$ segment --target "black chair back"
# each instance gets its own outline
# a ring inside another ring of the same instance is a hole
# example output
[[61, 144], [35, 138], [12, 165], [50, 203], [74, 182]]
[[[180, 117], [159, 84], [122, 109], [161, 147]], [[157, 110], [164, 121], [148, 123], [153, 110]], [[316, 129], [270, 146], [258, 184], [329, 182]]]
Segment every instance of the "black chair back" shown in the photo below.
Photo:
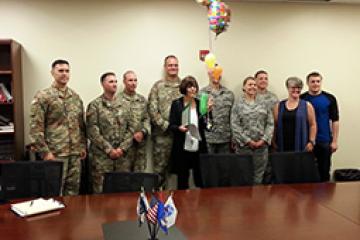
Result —
[[281, 152], [279, 153], [272, 153], [268, 156], [271, 162], [273, 178], [274, 178], [274, 183], [282, 183], [286, 184], [291, 183], [302, 183], [319, 182], [320, 179], [314, 155], [310, 152]]
[[204, 187], [219, 187], [234, 186], [238, 186], [253, 185], [253, 180], [254, 170], [253, 163], [251, 155], [229, 154], [200, 154], [200, 166], [203, 183]]
[[158, 184], [159, 178], [157, 174], [149, 173], [139, 173], [117, 172], [108, 172], [110, 173], [105, 173], [104, 178], [103, 189], [103, 193], [129, 192], [135, 192], [140, 191], [143, 186], [145, 191], [150, 192], [154, 190], [158, 190]]
[[4, 162], [0, 164], [0, 169], [2, 197], [8, 200], [19, 198], [38, 197], [44, 197], [59, 196], [61, 192], [63, 163], [59, 161], [18, 161], [16, 162]]

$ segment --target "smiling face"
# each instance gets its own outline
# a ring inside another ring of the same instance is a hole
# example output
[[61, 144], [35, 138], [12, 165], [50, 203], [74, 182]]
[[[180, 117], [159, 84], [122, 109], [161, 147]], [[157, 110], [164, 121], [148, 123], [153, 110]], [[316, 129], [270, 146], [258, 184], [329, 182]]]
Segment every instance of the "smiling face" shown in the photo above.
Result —
[[253, 78], [249, 78], [247, 79], [246, 79], [243, 85], [243, 90], [246, 95], [252, 97], [256, 95], [257, 91], [257, 86], [256, 82]]
[[166, 61], [164, 66], [167, 77], [177, 77], [178, 75], [179, 67], [178, 60], [174, 57], [169, 57]]
[[288, 91], [289, 97], [290, 97], [294, 99], [298, 99], [300, 96], [302, 88], [297, 86], [290, 86], [288, 87]]
[[261, 73], [256, 76], [256, 82], [257, 86], [260, 91], [266, 90], [268, 86], [268, 74], [266, 73]]
[[321, 91], [321, 86], [322, 80], [321, 76], [310, 76], [307, 81], [307, 83], [309, 90], [310, 94], [311, 94], [315, 95], [320, 93]]
[[192, 85], [189, 85], [186, 89], [186, 96], [191, 98], [195, 98], [197, 94], [198, 90], [196, 86]]
[[57, 64], [52, 68], [51, 73], [56, 83], [59, 87], [65, 87], [69, 80], [70, 76], [70, 68], [68, 64]]

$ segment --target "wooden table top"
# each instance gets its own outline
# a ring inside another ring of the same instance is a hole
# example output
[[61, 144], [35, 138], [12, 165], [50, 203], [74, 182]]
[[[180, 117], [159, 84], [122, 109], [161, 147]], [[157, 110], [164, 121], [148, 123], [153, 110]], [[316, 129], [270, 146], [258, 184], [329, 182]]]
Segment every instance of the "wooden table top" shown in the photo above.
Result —
[[341, 183], [314, 184], [293, 185], [293, 188], [305, 195], [303, 197], [312, 198], [324, 206], [339, 214], [355, 223], [360, 224], [360, 182], [345, 182]]
[[[355, 183], [286, 185], [204, 189], [176, 191], [174, 195], [174, 200], [179, 212], [176, 226], [190, 239], [238, 239], [275, 240], [332, 239], [359, 240], [360, 232], [359, 211], [360, 197], [359, 191], [360, 181]], [[138, 193], [122, 193], [122, 194], [88, 195], [58, 198], [67, 206], [63, 210], [47, 215], [41, 215], [27, 219], [20, 218], [10, 211], [10, 204], [0, 205], [0, 233], [1, 239], [11, 240], [16, 239], [38, 240], [77, 239], [91, 240], [103, 239], [102, 224], [111, 222], [137, 219], [136, 212]]]

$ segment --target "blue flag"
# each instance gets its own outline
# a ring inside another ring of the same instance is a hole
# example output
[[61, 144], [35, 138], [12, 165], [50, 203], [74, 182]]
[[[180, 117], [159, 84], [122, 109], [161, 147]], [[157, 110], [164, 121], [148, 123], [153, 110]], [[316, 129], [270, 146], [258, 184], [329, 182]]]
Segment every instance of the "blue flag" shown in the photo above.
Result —
[[166, 219], [166, 215], [164, 203], [159, 200], [158, 203], [158, 207], [157, 218], [159, 226], [162, 230], [164, 232], [167, 234], [168, 234], [168, 231]]

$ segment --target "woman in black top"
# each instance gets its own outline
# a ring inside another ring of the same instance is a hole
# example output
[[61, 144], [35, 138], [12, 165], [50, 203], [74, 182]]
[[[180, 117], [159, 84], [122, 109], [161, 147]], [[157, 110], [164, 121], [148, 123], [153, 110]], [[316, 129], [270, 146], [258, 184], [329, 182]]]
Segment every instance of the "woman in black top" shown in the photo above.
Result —
[[172, 102], [170, 113], [169, 128], [173, 133], [173, 143], [171, 153], [170, 164], [171, 168], [170, 171], [178, 176], [178, 189], [185, 189], [189, 188], [189, 170], [193, 169], [194, 182], [197, 187], [202, 187], [202, 182], [199, 163], [199, 153], [207, 153], [206, 141], [204, 131], [206, 126], [204, 117], [199, 115], [199, 100], [195, 98], [199, 89], [198, 84], [194, 77], [190, 76], [186, 76], [182, 81], [180, 85], [180, 91], [184, 96]]

